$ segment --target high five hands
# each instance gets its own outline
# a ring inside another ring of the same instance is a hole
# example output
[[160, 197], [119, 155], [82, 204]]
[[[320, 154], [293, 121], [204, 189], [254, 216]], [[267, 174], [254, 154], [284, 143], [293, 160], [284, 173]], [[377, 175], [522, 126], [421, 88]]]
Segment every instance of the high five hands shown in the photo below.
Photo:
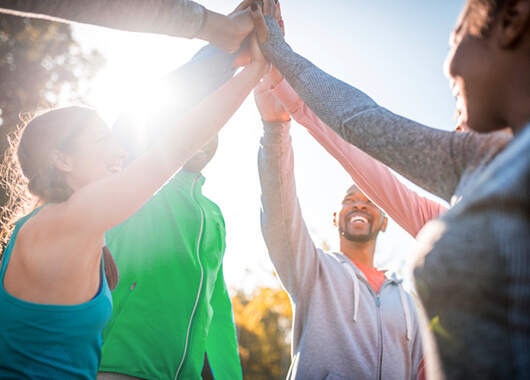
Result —
[[251, 13], [259, 43], [263, 43], [266, 41], [269, 31], [269, 30], [265, 22], [264, 15], [269, 15], [276, 19], [283, 32], [283, 22], [281, 18], [281, 12], [279, 7], [279, 3], [277, 3], [273, 0], [263, 0], [263, 10], [259, 7], [255, 3], [251, 4]]

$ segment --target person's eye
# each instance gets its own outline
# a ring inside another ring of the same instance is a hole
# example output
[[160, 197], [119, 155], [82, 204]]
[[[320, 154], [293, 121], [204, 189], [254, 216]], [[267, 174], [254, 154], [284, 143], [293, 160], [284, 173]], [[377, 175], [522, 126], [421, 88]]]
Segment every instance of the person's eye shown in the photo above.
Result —
[[106, 144], [110, 143], [111, 140], [110, 136], [106, 135], [101, 135], [98, 139], [99, 142]]

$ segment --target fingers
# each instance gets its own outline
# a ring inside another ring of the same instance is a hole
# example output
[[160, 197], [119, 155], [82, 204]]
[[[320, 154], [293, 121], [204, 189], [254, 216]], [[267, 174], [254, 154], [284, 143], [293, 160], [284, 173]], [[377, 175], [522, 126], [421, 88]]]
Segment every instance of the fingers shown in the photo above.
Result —
[[243, 10], [247, 9], [252, 1], [255, 1], [253, 0], [243, 0], [234, 10], [234, 11], [227, 15], [229, 16], [229, 17], [238, 12]]
[[[257, 35], [257, 37], [260, 43], [264, 43], [266, 41], [269, 31], [268, 27], [267, 27], [260, 7], [256, 3], [252, 3], [250, 7], [251, 9], [251, 15], [253, 20]], [[267, 3], [271, 0], [264, 0], [264, 7]]]
[[266, 15], [270, 15], [276, 19], [276, 4], [274, 0], [264, 0], [263, 10], [263, 14]]

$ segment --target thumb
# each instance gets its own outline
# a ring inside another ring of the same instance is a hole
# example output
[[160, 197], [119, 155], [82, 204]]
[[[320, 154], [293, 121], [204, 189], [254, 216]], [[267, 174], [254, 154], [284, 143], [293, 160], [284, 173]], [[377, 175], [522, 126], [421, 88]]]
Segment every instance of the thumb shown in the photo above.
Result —
[[263, 14], [260, 7], [255, 3], [252, 3], [250, 7], [251, 9], [251, 14], [259, 41], [260, 43], [264, 43], [266, 41], [269, 31], [264, 19]]

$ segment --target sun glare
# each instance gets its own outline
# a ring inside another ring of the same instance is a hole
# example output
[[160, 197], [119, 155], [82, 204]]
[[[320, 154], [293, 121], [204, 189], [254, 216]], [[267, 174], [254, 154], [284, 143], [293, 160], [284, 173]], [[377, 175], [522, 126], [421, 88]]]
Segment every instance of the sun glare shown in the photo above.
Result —
[[[180, 99], [169, 98], [168, 88], [164, 84], [163, 77], [187, 62], [204, 43], [200, 41], [190, 41], [182, 39], [147, 34], [123, 32], [83, 25], [77, 25], [74, 30], [77, 39], [84, 49], [99, 49], [106, 58], [106, 64], [92, 82], [92, 90], [89, 101], [100, 113], [110, 126], [125, 109], [141, 121], [149, 121], [155, 111], [164, 103], [169, 101], [175, 104]], [[185, 96], [185, 91], [179, 93]], [[105, 40], [105, 44], [100, 43]]]

